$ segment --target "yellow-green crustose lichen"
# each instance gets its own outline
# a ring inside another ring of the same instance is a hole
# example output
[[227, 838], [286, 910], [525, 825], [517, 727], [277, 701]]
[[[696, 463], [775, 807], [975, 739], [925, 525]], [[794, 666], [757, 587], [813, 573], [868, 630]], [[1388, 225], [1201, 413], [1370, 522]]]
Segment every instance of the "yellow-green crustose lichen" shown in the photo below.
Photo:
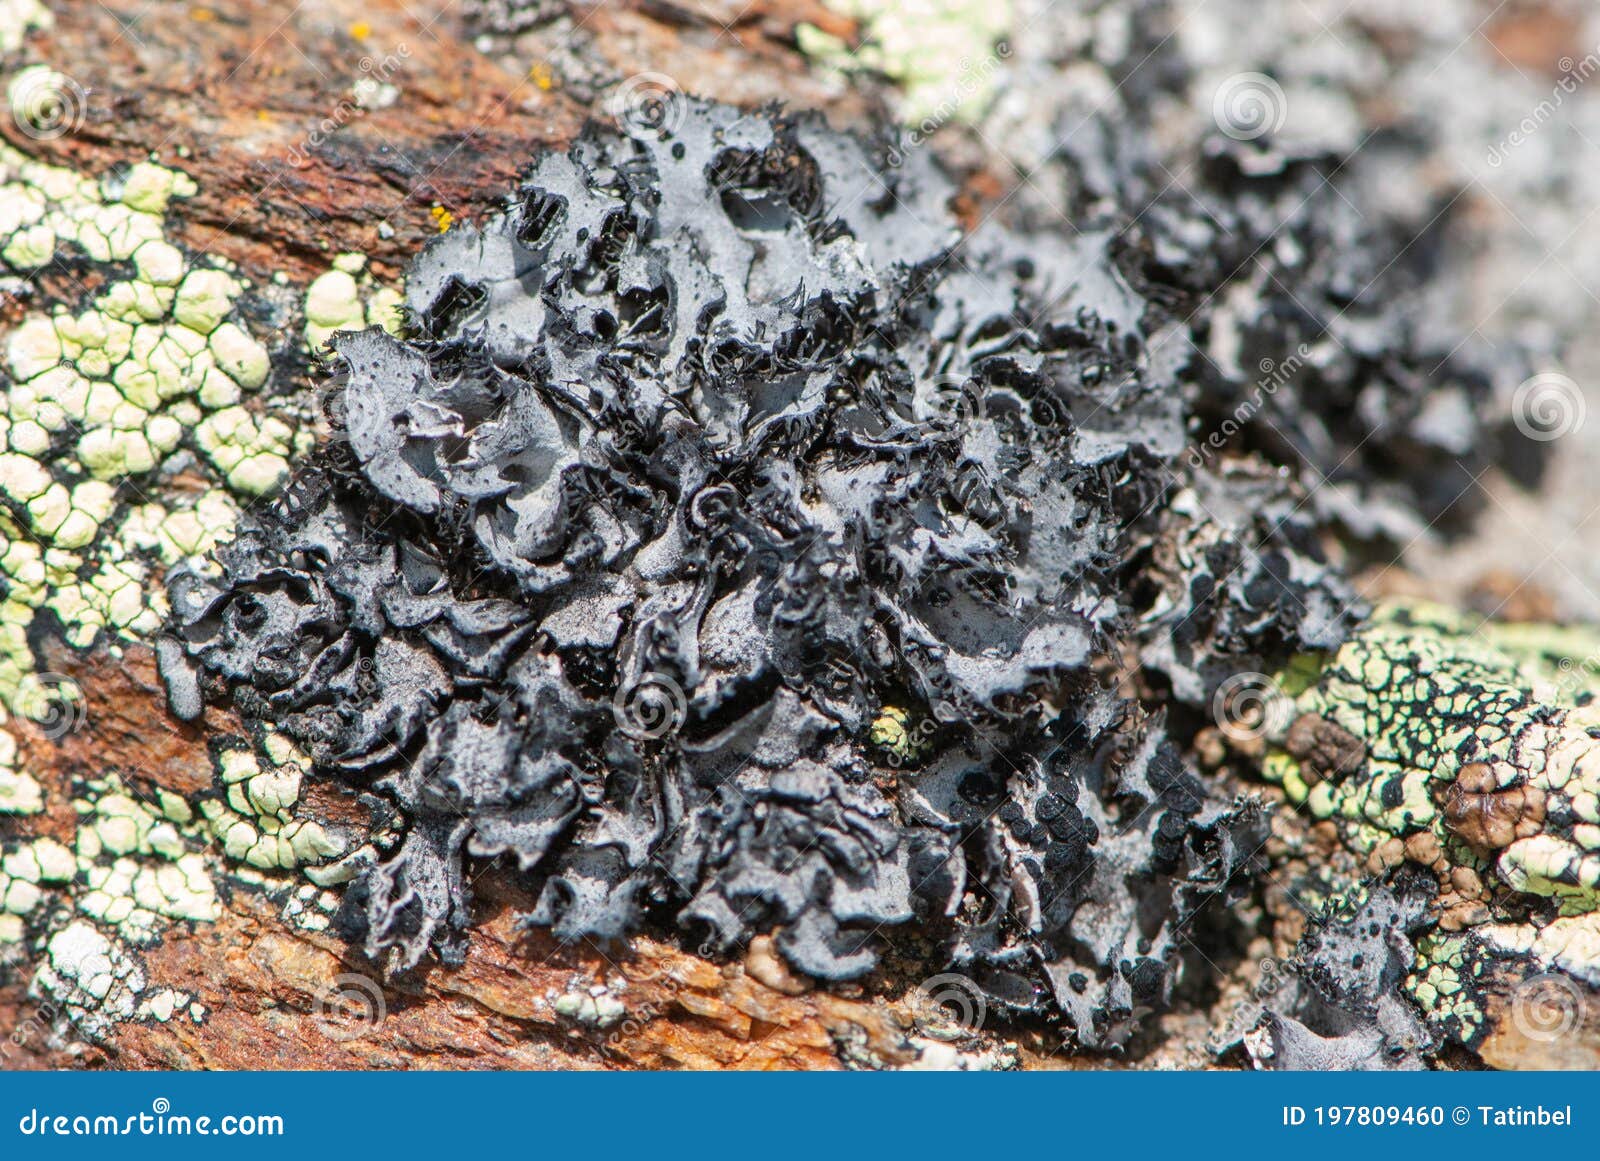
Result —
[[18, 685], [33, 666], [25, 632], [41, 610], [55, 613], [73, 644], [86, 647], [103, 631], [130, 637], [153, 631], [164, 613], [153, 573], [183, 557], [204, 554], [230, 534], [237, 517], [236, 497], [251, 498], [276, 486], [311, 439], [280, 410], [268, 409], [263, 393], [273, 373], [269, 350], [251, 332], [242, 307], [249, 287], [224, 261], [189, 254], [165, 235], [168, 204], [195, 193], [194, 183], [182, 173], [146, 161], [97, 179], [38, 162], [0, 144], [0, 274], [57, 291], [0, 339], [0, 634], [0, 704], [12, 706]]
[[343, 847], [316, 822], [297, 819], [292, 815], [309, 760], [280, 734], [268, 734], [263, 744], [267, 765], [249, 748], [227, 746], [219, 754], [219, 776], [225, 791], [225, 801], [206, 800], [200, 809], [228, 859], [261, 870], [293, 870], [343, 854]]
[[1600, 741], [1589, 732], [1600, 727], [1593, 674], [1600, 665], [1600, 635], [1585, 631], [1483, 624], [1436, 605], [1406, 603], [1387, 606], [1321, 667], [1302, 665], [1279, 684], [1293, 700], [1264, 763], [1265, 773], [1316, 818], [1333, 820], [1352, 849], [1427, 863], [1450, 875], [1455, 890], [1475, 895], [1495, 881], [1525, 895], [1554, 898], [1566, 913], [1585, 913], [1600, 903]]
[[279, 734], [267, 733], [255, 746], [235, 738], [221, 743], [214, 756], [215, 789], [190, 801], [165, 789], [149, 789], [146, 780], [113, 772], [82, 785], [72, 804], [79, 820], [71, 846], [46, 836], [0, 844], [0, 945], [33, 947], [40, 953], [34, 986], [64, 1007], [85, 1036], [100, 1036], [115, 1022], [131, 1019], [165, 1020], [187, 1007], [195, 1021], [204, 1015], [185, 994], [148, 987], [135, 950], [156, 942], [175, 922], [210, 923], [222, 914], [217, 882], [224, 878], [252, 885], [284, 901], [284, 919], [302, 928], [325, 929], [339, 900], [325, 885], [340, 881], [337, 864], [323, 867], [328, 881], [304, 881], [346, 847], [316, 822], [294, 818], [307, 759]]
[[854, 46], [814, 25], [803, 23], [796, 27], [797, 42], [818, 69], [844, 74], [867, 71], [879, 74], [898, 84], [902, 94], [898, 114], [909, 125], [929, 124], [930, 129], [954, 119], [973, 119], [983, 112], [992, 97], [998, 63], [1007, 53], [1003, 43], [1013, 18], [1009, 0], [938, 0], [912, 8], [892, 0], [830, 0], [827, 7], [858, 22], [860, 43]]
[[314, 353], [319, 353], [332, 335], [341, 330], [361, 330], [368, 326], [380, 326], [392, 333], [398, 333], [404, 296], [395, 289], [376, 285], [368, 270], [366, 257], [358, 253], [344, 253], [335, 257], [331, 269], [317, 278], [308, 287], [304, 298], [305, 334], [307, 347]]
[[134, 949], [154, 941], [174, 921], [208, 922], [218, 917], [220, 907], [205, 852], [207, 838], [180, 797], [161, 791], [156, 801], [141, 800], [115, 772], [86, 785], [72, 804], [79, 821], [71, 846], [48, 836], [7, 843], [0, 855], [0, 946], [34, 948], [41, 953], [32, 984], [36, 993], [52, 1001], [87, 1037], [103, 1036], [115, 1022], [131, 1019], [167, 1020], [182, 1009], [198, 1022], [204, 1013], [188, 994], [165, 988], [150, 988]]
[[[398, 324], [399, 294], [375, 284], [361, 255], [345, 254], [299, 298], [281, 275], [257, 288], [225, 261], [194, 254], [169, 237], [166, 212], [196, 187], [181, 173], [146, 161], [98, 178], [38, 163], [0, 142], [0, 287], [22, 297], [30, 313], [0, 330], [0, 718], [60, 711], [49, 698], [29, 695], [37, 676], [27, 634], [39, 615], [52, 615], [75, 646], [147, 636], [165, 617], [161, 574], [180, 559], [200, 559], [233, 533], [242, 503], [274, 488], [313, 440], [313, 401], [290, 393], [270, 349], [319, 348], [334, 329]], [[220, 916], [222, 880], [252, 886], [283, 902], [285, 920], [303, 928], [326, 928], [338, 898], [328, 890], [374, 858], [369, 847], [336, 861], [347, 845], [315, 822], [294, 817], [306, 760], [283, 737], [270, 733], [253, 741], [229, 739], [214, 751], [216, 788], [187, 801], [132, 773], [111, 770], [75, 788], [77, 828], [69, 843], [24, 835], [0, 843], [0, 944], [33, 960], [35, 992], [53, 1001], [92, 1039], [120, 1020], [205, 1017], [194, 997], [147, 982], [138, 951], [178, 923], [209, 923]], [[47, 805], [39, 782], [18, 766], [15, 738], [0, 727], [0, 815], [38, 815]], [[304, 333], [282, 330], [304, 308]]]
[[1492, 958], [1477, 953], [1471, 935], [1430, 932], [1417, 941], [1417, 960], [1405, 982], [1406, 990], [1436, 1028], [1451, 1039], [1470, 1045], [1474, 1044], [1486, 1027], [1487, 1016], [1482, 1004], [1484, 978], [1493, 964]]
[[203, 856], [203, 838], [194, 830], [192, 813], [182, 799], [166, 793], [156, 803], [138, 800], [116, 774], [87, 787], [85, 795], [73, 803], [81, 818], [76, 837], [79, 885], [73, 896], [77, 911], [119, 932], [129, 943], [150, 943], [164, 926], [163, 920], [213, 921], [220, 912], [214, 886]]
[[1591, 987], [1600, 987], [1600, 912], [1559, 917], [1545, 924], [1509, 922], [1486, 923], [1460, 933], [1431, 932], [1418, 941], [1418, 961], [1407, 983], [1407, 990], [1437, 1026], [1453, 1037], [1471, 1046], [1489, 1026], [1483, 1002], [1490, 976], [1498, 974], [1506, 978], [1528, 978], [1558, 971]]
[[0, 815], [27, 815], [39, 813], [43, 808], [42, 789], [37, 780], [16, 766], [17, 749], [14, 737], [4, 730], [0, 730]]
[[909, 757], [913, 748], [909, 725], [909, 716], [903, 708], [892, 706], [884, 706], [869, 728], [869, 744], [899, 758]]

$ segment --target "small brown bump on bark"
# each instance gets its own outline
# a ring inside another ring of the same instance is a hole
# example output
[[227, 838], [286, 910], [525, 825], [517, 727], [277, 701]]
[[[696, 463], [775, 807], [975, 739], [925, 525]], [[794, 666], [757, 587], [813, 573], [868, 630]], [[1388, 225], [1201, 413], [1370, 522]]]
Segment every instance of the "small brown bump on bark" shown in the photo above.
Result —
[[1451, 884], [1459, 894], [1466, 898], [1475, 899], [1487, 899], [1488, 895], [1481, 878], [1475, 870], [1462, 866], [1456, 866], [1450, 873]]
[[1380, 873], [1401, 865], [1405, 860], [1405, 842], [1397, 837], [1390, 837], [1375, 847], [1368, 857], [1368, 869], [1375, 873]]
[[1366, 747], [1363, 741], [1333, 721], [1314, 714], [1303, 714], [1291, 724], [1285, 742], [1286, 751], [1300, 762], [1307, 785], [1335, 779], [1358, 770], [1366, 758]]
[[1491, 917], [1488, 909], [1483, 902], [1475, 899], [1467, 899], [1455, 894], [1442, 896], [1438, 903], [1438, 923], [1441, 930], [1450, 932], [1459, 931], [1487, 922]]
[[1444, 790], [1442, 803], [1446, 828], [1479, 854], [1488, 856], [1510, 845], [1519, 838], [1529, 837], [1542, 831], [1545, 815], [1545, 793], [1540, 789], [1518, 785], [1496, 790], [1492, 769], [1486, 763], [1470, 763], [1462, 767], [1455, 781]]
[[1407, 859], [1426, 867], [1433, 868], [1442, 860], [1442, 850], [1437, 838], [1431, 831], [1423, 831], [1412, 834], [1405, 839], [1405, 850]]

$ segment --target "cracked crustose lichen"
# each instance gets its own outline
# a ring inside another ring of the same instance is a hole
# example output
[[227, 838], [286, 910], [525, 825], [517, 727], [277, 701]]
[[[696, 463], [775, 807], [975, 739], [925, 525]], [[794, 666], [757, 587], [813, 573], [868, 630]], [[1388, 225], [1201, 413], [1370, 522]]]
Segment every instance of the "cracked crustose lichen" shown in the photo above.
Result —
[[[0, 484], [5, 494], [0, 531], [0, 704], [14, 706], [19, 685], [35, 667], [27, 634], [41, 613], [53, 614], [71, 644], [87, 647], [104, 631], [116, 637], [146, 635], [161, 623], [160, 571], [181, 558], [202, 555], [230, 533], [239, 513], [235, 496], [252, 498], [274, 487], [309, 440], [290, 416], [271, 411], [269, 350], [249, 332], [243, 281], [220, 260], [194, 258], [166, 237], [163, 218], [171, 201], [194, 193], [188, 176], [145, 161], [96, 179], [44, 164], [0, 144], [0, 270], [29, 280], [10, 284], [12, 291], [32, 296], [40, 285], [55, 286], [6, 337], [0, 371]], [[202, 482], [199, 488], [171, 486], [180, 477]]]
[[[1279, 679], [1262, 772], [1315, 819], [1333, 823], [1344, 847], [1364, 858], [1369, 880], [1407, 866], [1429, 872], [1435, 884], [1412, 882], [1407, 894], [1424, 900], [1431, 927], [1416, 942], [1416, 959], [1390, 980], [1417, 1003], [1435, 1036], [1475, 1047], [1491, 1026], [1484, 999], [1490, 978], [1513, 969], [1532, 975], [1556, 971], [1593, 985], [1600, 984], [1600, 751], [1596, 702], [1600, 634], [1590, 629], [1492, 623], [1426, 602], [1390, 602], [1331, 656], [1302, 655]], [[1326, 978], [1340, 979], [1342, 969], [1330, 964]]]
[[[325, 335], [295, 293], [276, 284], [252, 287], [224, 261], [192, 253], [169, 236], [167, 211], [196, 190], [186, 174], [145, 161], [94, 177], [39, 162], [0, 144], [0, 290], [30, 309], [0, 332], [0, 570], [0, 713], [42, 717], [48, 738], [85, 723], [76, 683], [39, 670], [34, 638], [52, 622], [78, 648], [140, 639], [162, 622], [164, 569], [182, 558], [198, 560], [233, 531], [242, 504], [273, 488], [310, 442], [303, 402], [292, 395], [302, 341], [314, 349]], [[309, 877], [340, 883], [345, 842], [316, 821], [294, 817], [303, 755], [269, 730], [254, 744], [237, 739], [217, 750], [217, 790], [188, 800], [147, 787], [143, 772], [108, 769], [73, 787], [71, 806], [80, 819], [70, 847], [49, 838], [7, 837], [0, 863], [0, 944], [40, 955], [34, 984], [93, 1039], [122, 1019], [165, 1019], [181, 1007], [198, 1023], [203, 1011], [188, 996], [150, 984], [134, 953], [177, 924], [210, 923], [220, 914], [216, 881], [247, 882], [284, 901], [284, 918], [296, 927], [326, 928], [335, 898]], [[0, 815], [35, 816], [46, 810], [44, 787], [19, 761], [14, 734], [0, 728]], [[363, 321], [392, 325], [393, 292], [374, 285], [359, 255], [345, 254], [330, 272], [352, 280]], [[253, 337], [264, 326], [286, 337], [265, 342]], [[80, 701], [62, 720], [62, 697]]]
[[34, 986], [62, 1006], [82, 1035], [97, 1040], [123, 1019], [168, 1019], [174, 1009], [188, 1006], [196, 1024], [204, 1015], [185, 995], [153, 985], [133, 951], [157, 942], [176, 925], [213, 923], [222, 913], [217, 883], [248, 884], [282, 901], [285, 922], [309, 930], [326, 930], [336, 900], [318, 882], [340, 883], [344, 840], [316, 821], [295, 817], [306, 759], [282, 735], [266, 731], [256, 744], [225, 737], [214, 746], [214, 789], [186, 798], [152, 785], [144, 771], [112, 771], [82, 784], [70, 807], [79, 819], [71, 846], [47, 836], [8, 845], [0, 864], [0, 946], [33, 946], [44, 951]]
[[[1127, 639], [1199, 701], [1226, 657], [1335, 647], [1355, 612], [1279, 475], [1239, 465], [1182, 467], [1187, 398], [1173, 346], [1148, 342], [1182, 325], [1140, 261], [1136, 227], [1084, 229], [1075, 239], [992, 223], [963, 239], [946, 209], [954, 189], [926, 156], [890, 171], [873, 143], [830, 131], [818, 121], [689, 102], [682, 124], [644, 141], [592, 127], [565, 153], [541, 155], [503, 213], [430, 245], [409, 272], [407, 338], [370, 330], [333, 339], [343, 369], [329, 398], [340, 439], [216, 554], [221, 569], [172, 575], [173, 626], [159, 650], [173, 708], [189, 717], [214, 697], [292, 734], [322, 775], [375, 790], [401, 806], [405, 838], [356, 875], [343, 902], [344, 929], [399, 966], [463, 956], [471, 906], [466, 861], [506, 855], [529, 877], [538, 899], [528, 919], [564, 937], [624, 935], [655, 914], [704, 931], [723, 949], [770, 930], [791, 967], [824, 979], [859, 976], [912, 920], [1010, 1011], [1061, 1010], [1084, 1045], [1119, 1044], [1168, 995], [1182, 953], [1176, 931], [1259, 844], [1259, 814], [1209, 797], [1155, 720], [1102, 687], [1095, 670]], [[1163, 605], [1137, 576], [1154, 553], [1175, 591]], [[1175, 536], [1200, 544], [1198, 556], [1160, 554]], [[1165, 638], [1172, 621], [1193, 626], [1175, 652]]]
[[[1563, 914], [1588, 913], [1600, 902], [1600, 744], [1591, 731], [1600, 725], [1590, 659], [1600, 655], [1600, 634], [1482, 623], [1436, 605], [1389, 604], [1320, 668], [1286, 679], [1284, 685], [1310, 683], [1293, 701], [1294, 721], [1264, 762], [1264, 772], [1316, 818], [1334, 820], [1350, 849], [1369, 854], [1375, 870], [1410, 860], [1435, 869], [1464, 912], [1453, 926], [1483, 921], [1488, 891], [1498, 884], [1520, 894], [1549, 898]], [[1315, 746], [1316, 733], [1353, 740], [1353, 747]]]

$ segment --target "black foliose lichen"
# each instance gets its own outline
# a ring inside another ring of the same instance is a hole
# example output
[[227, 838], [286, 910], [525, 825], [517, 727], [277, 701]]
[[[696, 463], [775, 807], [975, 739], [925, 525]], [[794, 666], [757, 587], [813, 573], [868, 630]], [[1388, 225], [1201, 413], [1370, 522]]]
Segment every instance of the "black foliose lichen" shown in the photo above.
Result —
[[924, 151], [891, 166], [875, 142], [829, 130], [819, 119], [687, 102], [681, 126], [653, 137], [591, 127], [565, 152], [540, 155], [502, 213], [431, 244], [409, 272], [407, 338], [370, 331], [337, 339], [336, 441], [217, 555], [218, 569], [175, 572], [163, 669], [180, 713], [226, 695], [247, 718], [269, 718], [313, 754], [318, 772], [389, 796], [408, 822], [402, 842], [347, 891], [346, 908], [370, 955], [459, 957], [472, 913], [467, 861], [507, 855], [538, 892], [529, 920], [566, 937], [623, 935], [660, 916], [730, 949], [767, 930], [795, 968], [833, 980], [870, 971], [884, 937], [914, 920], [1004, 1005], [1029, 1012], [1056, 1005], [1085, 1045], [1117, 1044], [1169, 996], [1187, 921], [1208, 898], [1240, 887], [1264, 829], [1254, 805], [1217, 801], [1166, 736], [1165, 719], [1116, 692], [1114, 677], [1139, 650], [1179, 700], [1204, 705], [1216, 662], [1335, 645], [1356, 613], [1283, 474], [1186, 458], [1188, 344], [1166, 340], [1206, 323], [1152, 283], [1138, 226], [1123, 222], [1063, 233], [993, 220], [963, 235], [948, 209], [955, 189]]

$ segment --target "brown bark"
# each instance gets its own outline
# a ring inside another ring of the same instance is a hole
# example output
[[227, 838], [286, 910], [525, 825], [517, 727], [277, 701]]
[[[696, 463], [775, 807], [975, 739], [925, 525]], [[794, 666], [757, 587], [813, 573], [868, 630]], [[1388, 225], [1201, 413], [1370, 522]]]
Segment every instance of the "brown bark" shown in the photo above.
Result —
[[[259, 278], [280, 271], [303, 283], [326, 269], [329, 255], [353, 249], [370, 255], [379, 273], [396, 276], [420, 240], [436, 229], [434, 207], [469, 217], [495, 204], [537, 147], [565, 145], [593, 110], [595, 93], [569, 91], [543, 60], [531, 59], [519, 73], [473, 49], [456, 0], [329, 0], [296, 6], [269, 0], [233, 0], [216, 8], [122, 0], [83, 4], [54, 1], [55, 28], [32, 36], [29, 53], [74, 79], [87, 93], [85, 124], [59, 139], [37, 142], [0, 117], [0, 135], [39, 158], [95, 172], [149, 156], [200, 177], [201, 191], [180, 209], [178, 238], [195, 249], [223, 254]], [[849, 113], [852, 106], [809, 77], [793, 44], [793, 27], [802, 19], [850, 31], [813, 0], [664, 4], [647, 2], [573, 6], [588, 66], [595, 75], [619, 81], [644, 70], [665, 73], [693, 93], [748, 104], [777, 100]], [[351, 83], [382, 65], [392, 57], [398, 98], [388, 108], [357, 109], [351, 97]], [[393, 238], [378, 237], [380, 221], [393, 228]]]

